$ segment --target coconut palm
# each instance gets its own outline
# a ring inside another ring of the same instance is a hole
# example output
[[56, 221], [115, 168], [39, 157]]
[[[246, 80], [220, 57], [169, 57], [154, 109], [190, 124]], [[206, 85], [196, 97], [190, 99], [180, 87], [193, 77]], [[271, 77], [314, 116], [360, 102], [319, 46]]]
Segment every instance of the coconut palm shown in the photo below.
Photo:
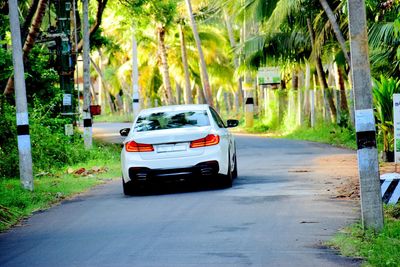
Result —
[[129, 7], [131, 14], [140, 26], [141, 29], [145, 28], [145, 24], [156, 30], [158, 41], [158, 49], [161, 61], [160, 62], [161, 70], [166, 97], [168, 104], [175, 104], [175, 99], [173, 96], [170, 76], [169, 69], [167, 48], [165, 43], [166, 35], [169, 29], [174, 23], [176, 12], [176, 0], [158, 0], [144, 1], [120, 0]]
[[187, 49], [184, 31], [184, 27], [183, 22], [182, 20], [178, 25], [179, 30], [179, 34], [181, 50], [182, 62], [184, 71], [185, 83], [185, 104], [189, 104], [193, 103], [191, 90], [190, 79], [189, 68], [187, 56]]
[[203, 51], [199, 35], [197, 28], [197, 26], [193, 13], [191, 2], [191, 0], [185, 0], [187, 7], [188, 13], [190, 20], [192, 28], [194, 39], [195, 37], [196, 45], [198, 50], [200, 62], [202, 78], [203, 85], [203, 89], [206, 100], [209, 105], [213, 105], [212, 93], [206, 65], [205, 63]]
[[370, 12], [374, 14], [374, 22], [370, 24], [369, 37], [369, 41], [371, 52], [372, 71], [377, 74], [384, 73], [392, 75], [400, 75], [400, 18], [398, 15], [400, 11], [400, 3], [389, 8], [384, 8], [382, 11], [383, 6], [376, 7]]

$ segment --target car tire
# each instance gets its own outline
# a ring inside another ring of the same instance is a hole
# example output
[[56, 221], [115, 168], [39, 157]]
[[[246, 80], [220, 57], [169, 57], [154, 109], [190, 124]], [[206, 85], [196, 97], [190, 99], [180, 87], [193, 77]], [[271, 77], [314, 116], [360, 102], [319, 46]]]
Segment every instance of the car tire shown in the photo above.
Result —
[[236, 154], [235, 152], [234, 159], [234, 169], [232, 173], [232, 178], [233, 180], [237, 178], [238, 176], [237, 163], [237, 159]]
[[232, 187], [233, 180], [233, 176], [230, 160], [230, 155], [228, 155], [228, 170], [227, 175], [222, 175], [221, 180], [221, 187], [224, 188], [228, 188]]
[[133, 195], [134, 191], [133, 189], [132, 182], [130, 181], [125, 183], [123, 177], [122, 179], [123, 193], [128, 196]]

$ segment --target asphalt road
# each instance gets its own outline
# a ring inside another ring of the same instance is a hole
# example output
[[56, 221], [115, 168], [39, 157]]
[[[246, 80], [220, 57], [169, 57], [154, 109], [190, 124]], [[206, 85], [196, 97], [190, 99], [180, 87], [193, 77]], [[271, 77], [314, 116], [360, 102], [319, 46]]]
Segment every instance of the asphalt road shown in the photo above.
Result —
[[[87, 194], [66, 202], [47, 211], [35, 214], [21, 226], [0, 235], [0, 266], [141, 266], [203, 266], [359, 266], [360, 261], [339, 257], [334, 251], [325, 248], [320, 244], [328, 239], [341, 227], [355, 220], [359, 215], [357, 202], [332, 199], [315, 173], [295, 171], [309, 167], [313, 159], [322, 155], [348, 153], [348, 151], [314, 143], [246, 136], [236, 136], [238, 148], [238, 162], [239, 176], [231, 189], [217, 189], [207, 186], [194, 187], [178, 184], [139, 196], [125, 197], [119, 181], [99, 186]], [[95, 124], [95, 133], [118, 143], [119, 138], [115, 129], [125, 125], [113, 125]]]

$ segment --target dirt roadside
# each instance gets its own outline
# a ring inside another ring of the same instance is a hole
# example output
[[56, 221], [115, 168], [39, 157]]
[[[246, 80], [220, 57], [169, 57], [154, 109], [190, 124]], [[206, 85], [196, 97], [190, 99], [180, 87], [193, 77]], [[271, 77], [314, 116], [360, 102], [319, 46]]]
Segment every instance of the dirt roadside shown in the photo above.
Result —
[[[320, 181], [328, 186], [326, 190], [332, 193], [332, 197], [342, 199], [359, 199], [360, 194], [359, 191], [359, 184], [357, 160], [357, 154], [348, 153], [350, 154], [330, 155], [332, 156], [320, 157], [314, 161], [313, 171], [323, 179]], [[380, 174], [395, 172], [395, 163], [380, 163]], [[398, 170], [400, 170], [399, 166]]]

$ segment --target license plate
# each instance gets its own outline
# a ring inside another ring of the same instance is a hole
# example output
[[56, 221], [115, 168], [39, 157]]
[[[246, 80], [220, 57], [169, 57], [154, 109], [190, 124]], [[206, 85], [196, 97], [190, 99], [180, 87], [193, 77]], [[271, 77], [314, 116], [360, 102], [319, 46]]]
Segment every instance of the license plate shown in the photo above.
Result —
[[172, 152], [183, 151], [187, 150], [187, 145], [185, 144], [173, 144], [169, 145], [161, 145], [157, 146], [157, 153], [163, 153]]

